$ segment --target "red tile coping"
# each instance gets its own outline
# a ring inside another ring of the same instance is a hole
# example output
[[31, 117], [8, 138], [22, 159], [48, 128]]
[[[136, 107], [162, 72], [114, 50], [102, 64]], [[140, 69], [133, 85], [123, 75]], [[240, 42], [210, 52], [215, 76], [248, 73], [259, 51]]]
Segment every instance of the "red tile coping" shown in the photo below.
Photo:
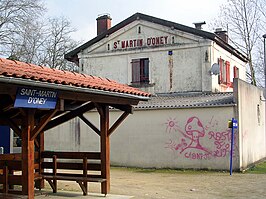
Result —
[[58, 84], [67, 85], [78, 87], [88, 88], [100, 90], [120, 93], [124, 93], [133, 95], [149, 97], [151, 94], [142, 91], [136, 88], [131, 87], [127, 85], [116, 82], [116, 81], [105, 78], [98, 77], [90, 75], [83, 74], [55, 69], [52, 69], [47, 67], [30, 64], [18, 61], [8, 60], [9, 59], [0, 58], [0, 75], [8, 77], [20, 78], [33, 80], [38, 81]]

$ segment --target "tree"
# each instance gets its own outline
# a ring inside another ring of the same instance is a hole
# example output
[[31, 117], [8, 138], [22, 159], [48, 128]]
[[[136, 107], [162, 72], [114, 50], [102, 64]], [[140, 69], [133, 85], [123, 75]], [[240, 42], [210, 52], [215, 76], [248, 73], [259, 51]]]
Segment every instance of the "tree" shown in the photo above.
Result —
[[13, 38], [20, 34], [20, 28], [24, 26], [29, 20], [30, 19], [38, 18], [45, 10], [41, 0], [1, 0], [0, 3], [0, 39], [1, 53], [4, 53], [6, 51], [5, 46], [7, 45], [11, 45], [13, 41]]
[[42, 0], [0, 0], [0, 53], [12, 59], [59, 69], [77, 71], [77, 66], [64, 60], [64, 54], [77, 46], [78, 42], [73, 41], [70, 36], [74, 31], [69, 21], [64, 17], [48, 19], [43, 18], [45, 10], [43, 6]]
[[43, 23], [36, 20], [28, 20], [24, 25], [19, 28], [19, 34], [12, 36], [14, 37], [10, 39], [10, 45], [7, 45], [6, 48], [7, 53], [14, 59], [29, 63], [40, 64], [43, 62], [41, 60], [42, 56], [43, 51], [44, 53], [43, 46], [47, 36], [47, 32], [46, 31], [45, 26]]
[[259, 43], [261, 40], [261, 26], [264, 21], [265, 24], [265, 16], [263, 19], [263, 14], [264, 10], [261, 7], [261, 3], [266, 0], [227, 0], [227, 4], [223, 5], [221, 8], [221, 13], [218, 20], [216, 20], [216, 26], [219, 25], [228, 30], [230, 43], [242, 52], [246, 53], [248, 60], [248, 69], [250, 76], [251, 82], [253, 85], [257, 85], [257, 80], [256, 76], [260, 76], [261, 63], [258, 55], [260, 51]]
[[53, 18], [49, 20], [49, 24], [48, 31], [49, 33], [45, 42], [44, 47], [45, 55], [45, 59], [43, 60], [43, 64], [53, 68], [68, 70], [76, 70], [76, 68], [73, 68], [75, 65], [68, 63], [64, 58], [64, 54], [69, 51], [71, 50], [78, 45], [78, 42], [76, 42], [72, 39], [71, 38], [70, 34], [74, 32], [75, 30], [69, 25], [71, 25], [69, 21], [65, 18], [63, 17], [59, 17], [61, 18]]

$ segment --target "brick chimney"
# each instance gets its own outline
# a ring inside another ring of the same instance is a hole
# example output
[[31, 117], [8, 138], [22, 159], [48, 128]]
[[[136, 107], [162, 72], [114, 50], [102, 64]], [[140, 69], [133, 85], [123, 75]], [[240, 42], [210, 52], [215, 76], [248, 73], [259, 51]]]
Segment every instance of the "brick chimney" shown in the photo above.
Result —
[[227, 31], [222, 30], [222, 28], [218, 28], [215, 30], [215, 34], [219, 36], [224, 42], [228, 43], [228, 36]]
[[112, 20], [109, 14], [106, 14], [98, 16], [97, 20], [96, 18], [97, 22], [97, 35], [99, 35], [104, 32], [111, 28], [111, 20]]

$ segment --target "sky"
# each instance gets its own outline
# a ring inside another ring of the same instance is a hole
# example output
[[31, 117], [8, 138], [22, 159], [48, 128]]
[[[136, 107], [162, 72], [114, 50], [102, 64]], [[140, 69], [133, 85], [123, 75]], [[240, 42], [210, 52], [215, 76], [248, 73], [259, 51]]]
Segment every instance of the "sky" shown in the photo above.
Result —
[[204, 30], [211, 31], [208, 25], [212, 21], [218, 16], [220, 7], [221, 5], [226, 3], [226, 0], [130, 0], [65, 0], [45, 0], [47, 9], [47, 17], [59, 17], [64, 16], [70, 21], [73, 28], [75, 28], [76, 32], [72, 34], [72, 38], [78, 41], [83, 41], [85, 42], [95, 37], [97, 32], [96, 27], [96, 18], [100, 15], [108, 13], [112, 19], [112, 27], [125, 19], [138, 12], [159, 18], [189, 26], [194, 27], [193, 23], [205, 21], [207, 23], [203, 27]]

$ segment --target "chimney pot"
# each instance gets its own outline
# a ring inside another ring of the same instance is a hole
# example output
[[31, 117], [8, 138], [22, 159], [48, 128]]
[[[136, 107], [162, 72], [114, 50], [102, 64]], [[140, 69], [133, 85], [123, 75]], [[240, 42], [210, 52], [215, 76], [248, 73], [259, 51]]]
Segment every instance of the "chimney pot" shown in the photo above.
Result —
[[197, 22], [192, 24], [194, 24], [196, 29], [202, 30], [202, 25], [205, 25], [207, 23], [204, 21], [202, 22]]
[[228, 43], [228, 36], [227, 31], [222, 30], [222, 28], [216, 28], [215, 33], [217, 35], [225, 42]]
[[111, 21], [112, 19], [109, 14], [102, 14], [101, 16], [100, 14], [96, 20], [97, 20], [97, 35], [99, 35], [104, 32], [111, 28]]

